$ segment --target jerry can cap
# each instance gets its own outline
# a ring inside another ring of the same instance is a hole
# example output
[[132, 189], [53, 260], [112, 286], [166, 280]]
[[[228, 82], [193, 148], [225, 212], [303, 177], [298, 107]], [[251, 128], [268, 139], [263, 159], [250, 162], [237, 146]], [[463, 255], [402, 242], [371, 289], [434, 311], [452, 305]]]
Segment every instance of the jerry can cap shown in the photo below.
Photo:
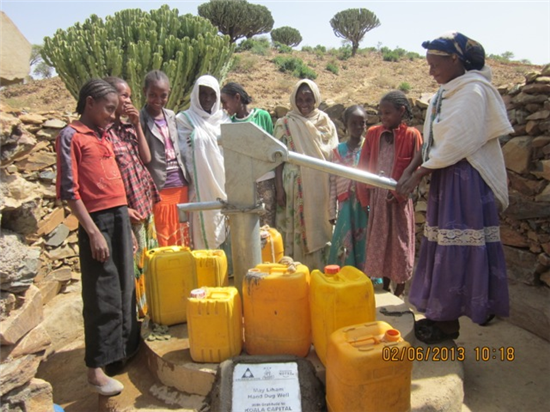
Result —
[[388, 342], [397, 342], [401, 340], [401, 335], [399, 331], [395, 329], [390, 329], [386, 331], [384, 335], [384, 339]]
[[325, 274], [330, 275], [337, 274], [340, 270], [340, 266], [338, 265], [327, 265], [324, 270]]
[[205, 288], [199, 288], [197, 289], [193, 289], [190, 293], [190, 297], [193, 298], [202, 299], [206, 298], [207, 292]]

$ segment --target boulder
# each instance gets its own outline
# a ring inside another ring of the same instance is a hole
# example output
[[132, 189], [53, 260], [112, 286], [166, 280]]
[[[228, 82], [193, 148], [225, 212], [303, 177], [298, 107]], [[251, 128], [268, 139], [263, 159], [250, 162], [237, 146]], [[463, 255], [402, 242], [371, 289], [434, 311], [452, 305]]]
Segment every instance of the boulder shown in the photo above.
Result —
[[42, 357], [42, 356], [30, 354], [6, 363], [0, 364], [0, 396], [3, 396], [14, 389], [22, 386], [31, 380], [35, 376]]
[[536, 277], [535, 273], [538, 261], [536, 255], [526, 250], [504, 245], [504, 250], [507, 267], [508, 277], [510, 279], [521, 282], [527, 285], [536, 285]]
[[527, 172], [531, 158], [531, 152], [532, 150], [531, 145], [533, 138], [529, 136], [524, 136], [511, 139], [508, 143], [506, 143], [502, 149], [505, 161], [506, 168], [520, 174]]
[[50, 412], [54, 410], [53, 401], [53, 393], [51, 384], [41, 379], [32, 378], [29, 382], [22, 386], [14, 389], [1, 398], [1, 402], [3, 406], [1, 411], [4, 411], [4, 407], [7, 407], [7, 410], [12, 411], [45, 412]]
[[20, 236], [4, 231], [4, 233], [0, 238], [0, 249], [2, 252], [0, 255], [0, 281], [2, 290], [17, 293], [25, 291], [32, 283], [39, 270], [41, 249], [35, 248], [31, 248], [22, 243]]
[[549, 181], [550, 181], [550, 159], [545, 159], [547, 160], [543, 160], [536, 162], [534, 166], [535, 166], [533, 170], [531, 170], [531, 174], [532, 174], [539, 178], [543, 178]]
[[505, 215], [518, 220], [522, 220], [534, 218], [546, 218], [550, 217], [550, 204], [543, 202], [536, 202], [513, 190], [509, 190], [509, 197], [510, 203], [508, 208], [502, 213]]
[[19, 116], [19, 119], [25, 124], [38, 125], [42, 125], [46, 120], [47, 119], [38, 114], [29, 113], [27, 114], [23, 114]]
[[13, 345], [32, 329], [36, 327], [43, 319], [42, 297], [39, 289], [35, 286], [31, 285], [24, 295], [23, 304], [20, 308], [13, 310], [7, 318], [0, 321], [0, 343], [3, 345]]
[[63, 207], [58, 207], [52, 212], [39, 222], [38, 229], [36, 233], [38, 236], [47, 235], [51, 233], [54, 229], [64, 222], [65, 216]]
[[46, 121], [42, 124], [43, 129], [44, 128], [59, 129], [65, 128], [63, 127], [67, 126], [67, 123], [61, 120], [57, 119], [50, 119]]
[[69, 235], [69, 229], [62, 223], [56, 227], [50, 234], [47, 239], [45, 243], [48, 246], [53, 247], [57, 247], [61, 245]]
[[34, 354], [45, 351], [51, 343], [51, 339], [44, 327], [40, 324], [26, 334], [21, 340], [14, 345], [6, 346], [2, 346], [1, 357], [1, 362], [10, 361], [26, 355]]
[[5, 228], [22, 235], [28, 235], [36, 233], [38, 226], [39, 216], [40, 214], [39, 199], [35, 199], [21, 204], [18, 208], [8, 210], [4, 205], [2, 225]]
[[45, 169], [45, 168], [56, 164], [56, 153], [41, 151], [31, 153], [26, 159], [25, 159], [17, 163], [19, 170], [28, 172], [31, 171], [37, 171]]
[[51, 339], [52, 344], [48, 351], [56, 351], [83, 336], [84, 331], [82, 311], [83, 305], [80, 291], [82, 286], [79, 282], [68, 286], [66, 292], [56, 295], [44, 308], [44, 320], [41, 324], [46, 330]]
[[502, 222], [500, 226], [500, 234], [502, 243], [505, 245], [511, 246], [519, 248], [527, 248], [529, 245], [527, 239], [517, 230], [515, 230], [506, 223]]
[[510, 182], [510, 187], [513, 189], [526, 196], [533, 196], [538, 194], [545, 187], [546, 183], [545, 181], [526, 177], [515, 173], [509, 170], [508, 174], [508, 178]]

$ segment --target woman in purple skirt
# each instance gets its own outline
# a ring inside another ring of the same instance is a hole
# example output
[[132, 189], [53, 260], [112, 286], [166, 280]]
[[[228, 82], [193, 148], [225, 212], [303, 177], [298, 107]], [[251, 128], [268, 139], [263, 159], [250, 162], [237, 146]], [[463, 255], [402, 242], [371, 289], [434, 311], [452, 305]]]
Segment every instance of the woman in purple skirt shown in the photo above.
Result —
[[415, 324], [415, 331], [417, 339], [430, 344], [459, 337], [459, 317], [468, 315], [475, 323], [483, 324], [495, 316], [509, 316], [509, 304], [506, 265], [500, 236], [498, 212], [508, 207], [507, 177], [499, 137], [513, 132], [501, 96], [491, 83], [491, 70], [485, 64], [485, 54], [482, 45], [460, 33], [450, 32], [432, 41], [423, 42], [431, 75], [440, 85], [440, 89], [431, 100], [424, 126], [424, 146], [399, 180], [396, 190], [403, 195], [409, 195], [424, 176], [431, 174], [427, 216], [419, 257], [409, 296], [410, 302], [427, 317]]

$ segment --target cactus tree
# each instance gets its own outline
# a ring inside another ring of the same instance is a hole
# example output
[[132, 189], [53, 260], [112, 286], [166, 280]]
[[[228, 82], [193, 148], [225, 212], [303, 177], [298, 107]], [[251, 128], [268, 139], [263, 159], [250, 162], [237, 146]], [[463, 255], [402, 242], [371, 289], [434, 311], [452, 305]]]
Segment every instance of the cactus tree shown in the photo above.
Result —
[[380, 22], [374, 13], [367, 9], [362, 8], [360, 9], [347, 9], [336, 14], [330, 21], [331, 26], [336, 36], [347, 40], [352, 43], [352, 56], [355, 56], [357, 50], [360, 42], [368, 31], [380, 26]]
[[249, 38], [259, 34], [270, 32], [273, 26], [274, 21], [270, 11], [264, 6], [256, 4], [251, 4], [244, 0], [211, 0], [211, 1], [200, 5], [198, 8], [198, 14], [207, 19], [218, 28], [221, 33], [229, 36], [232, 42], [244, 37]]
[[300, 32], [296, 29], [288, 26], [285, 26], [278, 28], [271, 31], [271, 37], [273, 41], [292, 47], [296, 47], [301, 43], [302, 39]]
[[234, 49], [227, 36], [219, 36], [217, 30], [208, 20], [188, 14], [180, 16], [177, 9], [171, 9], [165, 4], [158, 9], [147, 13], [139, 9], [127, 9], [106, 17], [104, 21], [95, 15], [90, 16], [83, 24], [77, 23], [66, 30], [58, 30], [52, 38], [46, 37], [42, 54], [45, 62], [54, 67], [72, 95], [77, 98], [81, 86], [89, 79], [108, 76], [117, 76], [126, 80], [132, 89], [134, 103], [140, 107], [145, 103], [142, 92], [144, 75], [151, 70], [158, 69], [166, 73], [170, 81], [172, 91], [166, 107], [177, 112], [188, 107], [191, 91], [196, 78], [207, 73], [216, 77], [222, 82], [229, 69]]

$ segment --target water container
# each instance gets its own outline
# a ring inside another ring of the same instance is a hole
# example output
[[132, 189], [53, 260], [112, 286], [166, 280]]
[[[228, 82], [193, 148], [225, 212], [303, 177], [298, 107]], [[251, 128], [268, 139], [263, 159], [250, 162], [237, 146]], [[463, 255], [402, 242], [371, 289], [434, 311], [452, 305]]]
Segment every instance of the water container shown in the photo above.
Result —
[[191, 292], [191, 297], [188, 298], [187, 315], [190, 355], [195, 362], [214, 362], [218, 363], [241, 353], [243, 336], [242, 315], [242, 308], [241, 299], [236, 288], [232, 287], [212, 287], [196, 289]]
[[309, 272], [305, 266], [299, 265], [296, 271], [281, 264], [261, 264], [247, 273], [243, 280], [243, 295], [245, 338], [245, 351], [251, 355], [273, 355], [286, 354], [300, 356], [307, 356], [311, 346], [311, 327], [309, 303], [309, 286], [307, 280]]
[[331, 334], [328, 346], [326, 370], [326, 399], [329, 412], [405, 412], [410, 410], [412, 359], [408, 354], [409, 343], [403, 340], [398, 332], [385, 322], [379, 321], [370, 323], [355, 325], [339, 329]]
[[329, 337], [336, 330], [346, 326], [375, 321], [376, 317], [374, 290], [371, 280], [362, 272], [351, 266], [340, 267], [336, 265], [325, 266], [325, 274], [318, 270], [314, 270], [311, 275], [310, 298], [313, 343], [317, 355], [323, 364], [326, 365], [326, 354]]
[[227, 271], [228, 265], [226, 256], [224, 250], [193, 250], [191, 253], [195, 259], [196, 269], [197, 285], [200, 287], [204, 286], [215, 287], [222, 287], [228, 285], [228, 276]]
[[262, 248], [262, 261], [265, 262], [278, 263], [284, 255], [284, 249], [282, 237], [280, 233], [274, 228], [272, 228], [266, 225], [260, 228], [260, 233]]
[[192, 290], [197, 288], [196, 271], [196, 261], [189, 248], [181, 246], [169, 246], [150, 249], [146, 253], [145, 269], [146, 283], [146, 293], [149, 316], [153, 322], [169, 326], [186, 321], [187, 298]]

